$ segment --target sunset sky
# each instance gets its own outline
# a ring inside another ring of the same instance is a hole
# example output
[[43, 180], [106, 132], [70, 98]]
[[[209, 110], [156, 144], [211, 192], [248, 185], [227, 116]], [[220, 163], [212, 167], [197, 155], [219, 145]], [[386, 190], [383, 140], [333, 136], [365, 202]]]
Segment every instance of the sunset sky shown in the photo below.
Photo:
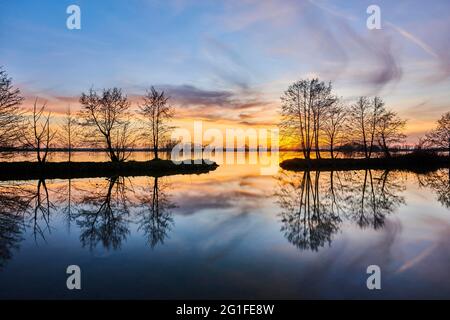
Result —
[[[37, 97], [48, 100], [49, 108], [57, 113], [65, 110], [70, 102], [74, 109], [78, 107], [78, 95], [91, 87], [100, 88], [118, 86], [134, 101], [151, 85], [167, 91], [177, 109], [177, 124], [189, 127], [193, 120], [207, 120], [211, 126], [222, 128], [237, 126], [267, 127], [276, 125], [281, 94], [292, 81], [317, 75], [322, 81], [332, 81], [337, 94], [350, 102], [359, 95], [380, 95], [392, 109], [408, 120], [409, 142], [413, 143], [445, 112], [450, 110], [450, 2], [445, 0], [423, 1], [387, 1], [251, 0], [175, 0], [171, 1], [135, 0], [127, 1], [105, 0], [68, 1], [0, 0], [0, 62], [26, 97], [26, 107]], [[367, 6], [377, 4], [381, 8], [382, 30], [371, 30], [366, 28]], [[66, 29], [66, 9], [71, 3], [81, 7], [81, 30]]]

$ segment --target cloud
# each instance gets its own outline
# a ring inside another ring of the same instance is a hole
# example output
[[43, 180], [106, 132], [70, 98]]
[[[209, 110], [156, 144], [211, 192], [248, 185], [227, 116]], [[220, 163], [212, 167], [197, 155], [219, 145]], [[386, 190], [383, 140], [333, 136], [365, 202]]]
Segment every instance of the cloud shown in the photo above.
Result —
[[336, 62], [332, 65], [321, 62], [319, 69], [323, 70], [320, 73], [332, 79], [341, 78], [349, 80], [354, 83], [363, 83], [368, 87], [371, 94], [376, 94], [386, 86], [392, 83], [397, 83], [402, 77], [402, 68], [398, 60], [398, 55], [394, 52], [391, 35], [383, 30], [375, 30], [371, 31], [364, 28], [360, 33], [348, 23], [353, 19], [341, 14], [330, 13], [331, 9], [325, 10], [323, 6], [319, 7], [324, 14], [317, 14], [313, 15], [314, 20], [310, 19], [311, 28], [310, 32], [317, 38], [314, 49], [318, 51], [324, 51], [324, 57]]
[[291, 21], [296, 19], [297, 12], [306, 1], [292, 0], [286, 0], [281, 2], [276, 0], [267, 0], [263, 1], [257, 0], [241, 0], [239, 1], [226, 1], [224, 15], [219, 20], [228, 30], [237, 31], [260, 24], [265, 24], [269, 23], [272, 26], [279, 26], [289, 24]]
[[162, 85], [156, 87], [166, 92], [170, 98], [171, 103], [177, 108], [177, 114], [179, 118], [184, 117], [191, 118], [215, 120], [239, 120], [242, 113], [245, 112], [249, 118], [253, 115], [260, 114], [264, 109], [269, 107], [270, 102], [260, 97], [258, 93], [244, 93], [240, 91], [222, 90], [210, 90], [202, 89], [192, 85]]
[[[323, 80], [330, 81], [342, 80], [353, 85], [364, 85], [368, 90], [370, 94], [376, 94], [390, 84], [394, 85], [402, 79], [403, 72], [398, 53], [393, 45], [392, 34], [386, 30], [379, 30], [371, 31], [366, 28], [365, 24], [346, 12], [329, 6], [323, 2], [309, 0], [301, 1], [286, 1], [281, 3], [277, 1], [251, 1], [247, 0], [240, 4], [233, 2], [229, 5], [230, 10], [225, 10], [223, 20], [223, 28], [231, 34], [238, 30], [263, 49], [258, 52], [271, 54], [273, 59], [278, 59], [290, 66], [288, 72], [306, 73], [312, 72], [321, 76]], [[359, 24], [362, 29], [356, 29]]]
[[431, 56], [435, 58], [438, 58], [438, 56], [430, 46], [411, 33], [400, 27], [395, 25], [395, 24], [388, 22], [384, 23], [389, 26], [399, 33], [403, 37], [417, 45], [421, 48], [427, 53]]
[[162, 85], [157, 87], [167, 92], [167, 93], [178, 105], [185, 106], [208, 106], [212, 105], [225, 106], [231, 106], [231, 101], [234, 95], [231, 91], [221, 90], [204, 90], [196, 87], [192, 85]]
[[209, 67], [215, 77], [226, 86], [236, 88], [243, 91], [248, 91], [250, 86], [249, 84], [251, 76], [250, 68], [239, 53], [230, 46], [223, 42], [211, 37], [207, 37], [205, 41], [206, 46], [204, 48]]

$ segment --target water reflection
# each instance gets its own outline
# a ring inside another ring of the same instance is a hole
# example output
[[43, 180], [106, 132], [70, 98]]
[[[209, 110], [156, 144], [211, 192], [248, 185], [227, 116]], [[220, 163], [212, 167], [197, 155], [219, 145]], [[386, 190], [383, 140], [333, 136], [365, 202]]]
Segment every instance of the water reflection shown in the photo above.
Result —
[[130, 233], [129, 224], [137, 223], [137, 230], [143, 233], [150, 247], [154, 247], [158, 244], [163, 244], [173, 224], [172, 210], [176, 206], [171, 202], [166, 190], [170, 187], [163, 177], [148, 177], [149, 182], [139, 186], [135, 187], [130, 179], [122, 177], [111, 177], [101, 184], [97, 182], [89, 185], [83, 197], [74, 203], [76, 214], [75, 221], [80, 230], [80, 241], [83, 247], [88, 247], [92, 250], [101, 244], [104, 249], [120, 250], [122, 244]]
[[398, 172], [366, 170], [362, 172], [360, 171], [351, 175], [344, 180], [343, 186], [343, 190], [345, 197], [344, 205], [349, 218], [356, 223], [361, 228], [368, 228], [378, 229], [383, 227], [386, 216], [394, 212], [401, 205], [405, 203], [404, 198], [401, 194], [406, 188], [403, 174]]
[[340, 215], [334, 211], [339, 209], [334, 203], [330, 206], [328, 190], [324, 190], [324, 185], [320, 180], [321, 172], [312, 172], [306, 171], [299, 174], [291, 174], [284, 171], [280, 178], [280, 187], [277, 194], [278, 198], [278, 203], [283, 210], [280, 215], [282, 224], [281, 230], [289, 241], [300, 249], [308, 249], [316, 251], [327, 243], [330, 244], [332, 240], [332, 235], [339, 230], [338, 224], [341, 222]]
[[416, 175], [420, 186], [431, 188], [437, 195], [437, 199], [441, 204], [447, 208], [450, 208], [450, 169], [446, 170], [443, 169], [430, 173], [426, 175]]
[[78, 203], [77, 213], [75, 219], [77, 225], [80, 229], [80, 241], [83, 247], [89, 247], [92, 251], [100, 242], [104, 248], [108, 250], [112, 249], [116, 250], [121, 248], [122, 241], [125, 241], [129, 233], [128, 222], [130, 214], [130, 202], [127, 194], [126, 178], [120, 177], [113, 177], [106, 180], [106, 183], [89, 186], [91, 191], [83, 196], [79, 205]]
[[[30, 219], [33, 227], [33, 233], [36, 242], [38, 236], [45, 240], [45, 232], [51, 233], [50, 222], [50, 216], [51, 212], [55, 207], [54, 203], [50, 200], [49, 191], [45, 180], [38, 180], [35, 193], [31, 198], [29, 210], [31, 211]], [[26, 192], [28, 191], [25, 189], [23, 190]]]
[[0, 187], [0, 270], [4, 267], [7, 261], [12, 258], [12, 251], [19, 249], [19, 242], [23, 239], [22, 234], [24, 230], [23, 224], [23, 220], [20, 213], [26, 210], [28, 206], [28, 202], [27, 199], [22, 198], [18, 192], [21, 188], [14, 185], [5, 185]]
[[307, 171], [300, 173], [295, 173], [283, 171], [278, 177], [279, 185], [276, 194], [282, 212], [279, 214], [282, 225], [281, 229], [288, 241], [300, 249], [317, 251], [326, 245], [330, 245], [334, 234], [340, 230], [340, 225], [346, 221], [354, 222], [361, 228], [369, 228], [378, 229], [383, 227], [386, 216], [394, 212], [399, 206], [405, 202], [401, 194], [406, 188], [401, 173], [395, 173], [388, 171], [382, 171], [364, 170], [366, 171], [330, 172], [313, 172]]
[[[32, 181], [0, 182], [0, 269], [4, 267], [28, 236], [37, 244], [46, 243], [54, 230], [66, 224], [69, 230], [74, 229], [81, 247], [89, 249], [121, 250], [130, 237], [138, 237], [144, 240], [148, 248], [164, 245], [170, 234], [176, 232], [174, 212], [178, 213], [177, 218], [191, 219], [197, 212], [209, 212], [212, 220], [215, 212], [240, 212], [249, 213], [263, 210], [261, 202], [276, 189], [275, 197], [266, 199], [276, 207], [269, 214], [281, 221], [281, 232], [286, 239], [300, 250], [318, 251], [322, 248], [330, 245], [344, 228], [346, 224], [356, 226], [362, 230], [378, 230], [383, 228], [387, 217], [395, 213], [405, 202], [404, 194], [410, 174], [391, 171], [365, 170], [359, 171], [306, 172], [300, 173], [281, 171], [276, 179], [254, 175], [244, 171], [236, 178], [216, 173], [214, 178], [203, 177], [178, 177], [175, 184], [167, 177], [145, 177], [135, 178], [113, 177], [105, 179], [41, 180]], [[417, 175], [418, 184], [433, 191], [442, 205], [450, 209], [450, 184], [448, 170], [440, 170], [432, 173]]]
[[171, 201], [168, 191], [171, 185], [162, 177], [148, 177], [135, 188], [130, 178], [118, 177], [112, 177], [107, 179], [77, 180], [74, 184], [72, 180], [52, 182], [50, 189], [46, 180], [39, 180], [35, 182], [0, 182], [0, 268], [1, 270], [12, 257], [14, 251], [19, 249], [19, 244], [24, 238], [24, 233], [28, 230], [38, 245], [40, 240], [45, 242], [53, 227], [51, 219], [52, 215], [56, 213], [65, 220], [69, 231], [75, 225], [78, 229], [81, 246], [92, 250], [98, 247], [108, 250], [119, 250], [130, 234], [130, 224], [136, 223], [138, 231], [142, 232], [151, 248], [159, 244], [163, 244], [174, 224], [171, 210], [177, 206]]
[[152, 248], [159, 244], [163, 244], [165, 239], [168, 237], [168, 233], [173, 225], [172, 209], [176, 207], [170, 198], [166, 191], [169, 187], [168, 183], [164, 182], [161, 178], [155, 177], [151, 186], [139, 196], [138, 195], [140, 209], [138, 213], [138, 230], [142, 231], [145, 235], [149, 244]]

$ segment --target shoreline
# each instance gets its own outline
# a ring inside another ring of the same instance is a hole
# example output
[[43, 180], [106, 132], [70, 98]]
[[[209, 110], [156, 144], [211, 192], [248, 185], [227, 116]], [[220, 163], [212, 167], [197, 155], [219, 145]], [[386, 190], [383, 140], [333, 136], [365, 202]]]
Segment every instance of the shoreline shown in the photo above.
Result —
[[299, 158], [295, 158], [282, 161], [279, 166], [283, 169], [293, 171], [345, 171], [371, 169], [381, 169], [404, 170], [420, 173], [434, 171], [443, 168], [450, 168], [450, 156], [424, 155], [406, 154], [408, 155], [394, 156], [390, 158], [381, 158], [359, 159], [352, 158], [330, 159], [312, 159], [308, 160]]
[[118, 163], [110, 162], [49, 162], [42, 164], [35, 162], [0, 162], [0, 181], [19, 180], [50, 179], [92, 178], [119, 176], [147, 176], [158, 177], [181, 174], [198, 174], [207, 173], [214, 170], [219, 166], [215, 163], [209, 165], [204, 162], [201, 164], [182, 164], [177, 165], [170, 160], [151, 160], [149, 161], [130, 161]]

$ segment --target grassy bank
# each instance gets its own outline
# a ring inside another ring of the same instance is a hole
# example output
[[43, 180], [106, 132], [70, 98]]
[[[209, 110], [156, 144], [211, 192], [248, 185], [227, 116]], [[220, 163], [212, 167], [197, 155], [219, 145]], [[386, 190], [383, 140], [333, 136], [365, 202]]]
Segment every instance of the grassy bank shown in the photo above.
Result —
[[106, 162], [50, 162], [43, 165], [36, 162], [0, 162], [0, 180], [23, 180], [44, 178], [49, 179], [89, 178], [119, 176], [152, 176], [156, 177], [169, 175], [182, 174], [197, 174], [206, 173], [216, 169], [217, 164], [207, 164], [203, 162], [202, 164], [183, 164], [177, 165], [169, 160], [154, 160], [142, 162], [132, 161], [120, 163]]
[[427, 172], [436, 170], [440, 168], [450, 168], [450, 158], [447, 156], [440, 156], [435, 154], [421, 153], [411, 153], [405, 155], [395, 156], [388, 158], [382, 158], [360, 159], [353, 158], [331, 159], [314, 159], [308, 160], [297, 158], [286, 160], [280, 163], [281, 168], [288, 170], [297, 171], [315, 170], [326, 171], [338, 170], [342, 171], [349, 170], [378, 169], [391, 169], [406, 170], [414, 172]]

